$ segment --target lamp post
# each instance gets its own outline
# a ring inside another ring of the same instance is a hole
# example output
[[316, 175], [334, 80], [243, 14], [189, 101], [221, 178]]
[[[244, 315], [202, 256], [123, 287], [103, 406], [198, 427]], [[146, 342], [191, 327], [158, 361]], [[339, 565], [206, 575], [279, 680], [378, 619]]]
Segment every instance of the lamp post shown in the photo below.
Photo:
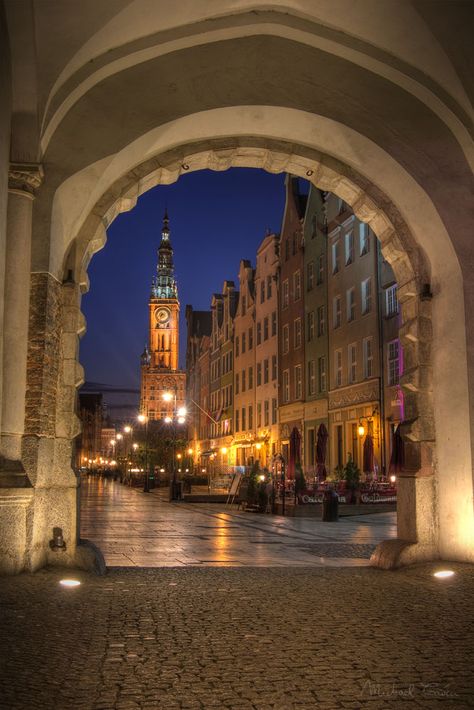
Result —
[[137, 418], [140, 423], [145, 426], [145, 459], [144, 463], [145, 469], [145, 476], [143, 492], [148, 493], [150, 492], [149, 481], [148, 451], [148, 417], [144, 414], [140, 414]]
[[171, 501], [177, 499], [176, 470], [176, 441], [177, 425], [185, 424], [187, 411], [185, 407], [177, 407], [177, 386], [175, 386], [173, 392], [164, 392], [162, 396], [165, 402], [173, 402], [173, 407], [172, 416], [165, 417], [164, 423], [173, 424], [173, 436], [172, 459], [172, 474], [170, 480], [169, 500]]
[[124, 476], [124, 472], [121, 468], [120, 463], [121, 443], [123, 439], [123, 435], [121, 433], [117, 433], [116, 435], [116, 439], [118, 443], [117, 446], [117, 455], [119, 463], [120, 471], [120, 482], [123, 483]]

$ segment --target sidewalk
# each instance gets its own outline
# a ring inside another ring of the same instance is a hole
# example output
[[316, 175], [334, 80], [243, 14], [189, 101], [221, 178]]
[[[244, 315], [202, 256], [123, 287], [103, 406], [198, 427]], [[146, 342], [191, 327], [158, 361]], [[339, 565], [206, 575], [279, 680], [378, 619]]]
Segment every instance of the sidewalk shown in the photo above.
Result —
[[197, 566], [269, 567], [274, 566], [366, 566], [373, 551], [380, 541], [396, 536], [395, 513], [388, 513], [341, 518], [338, 523], [323, 523], [320, 519], [251, 514], [226, 505], [175, 502], [168, 503], [168, 489], [159, 489], [146, 494], [140, 489], [132, 489], [112, 481], [98, 481], [92, 478], [86, 480], [81, 488], [81, 537], [92, 540], [102, 551], [108, 566], [172, 567]]

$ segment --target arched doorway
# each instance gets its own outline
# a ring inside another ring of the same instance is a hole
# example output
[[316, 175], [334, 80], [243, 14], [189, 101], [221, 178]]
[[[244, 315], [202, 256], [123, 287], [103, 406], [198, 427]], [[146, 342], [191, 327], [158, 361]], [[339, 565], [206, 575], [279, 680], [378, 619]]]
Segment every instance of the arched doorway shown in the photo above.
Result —
[[[363, 67], [354, 58], [312, 46], [280, 20], [278, 30], [224, 39], [225, 33], [189, 47], [133, 63], [131, 54], [123, 67], [86, 80], [77, 75], [68, 95], [67, 81], [58, 89], [45, 120], [41, 143], [47, 173], [34, 205], [28, 347], [25, 389], [25, 422], [10, 450], [19, 452], [35, 491], [28, 512], [32, 521], [29, 540], [24, 542], [21, 565], [33, 568], [57, 559], [47, 550], [52, 526], [61, 526], [70, 544], [67, 561], [74, 563], [76, 538], [75, 481], [70, 465], [70, 441], [78, 431], [74, 411], [75, 391], [83, 376], [77, 361], [77, 339], [85, 327], [80, 311], [80, 292], [87, 287], [87, 262], [105, 241], [105, 229], [117, 213], [134, 205], [137, 195], [156, 184], [176, 180], [182, 172], [206, 167], [218, 170], [240, 165], [294, 173], [341, 197], [374, 230], [399, 282], [404, 324], [401, 336], [406, 350], [407, 372], [405, 378], [408, 460], [399, 500], [399, 543], [380, 548], [376, 561], [383, 566], [441, 556], [466, 560], [472, 557], [473, 522], [467, 338], [465, 308], [466, 289], [459, 261], [467, 229], [461, 217], [466, 192], [457, 194], [457, 209], [446, 209], [442, 187], [427, 168], [430, 160], [441, 159], [420, 131], [412, 131], [405, 118], [413, 111], [419, 126], [439, 136], [440, 155], [448, 155], [458, 184], [466, 185], [465, 143], [459, 110], [455, 122], [438, 107], [431, 112], [407, 91], [406, 78], [381, 76], [395, 70], [387, 60], [380, 71]], [[434, 299], [419, 298], [426, 286]], [[155, 101], [158, 88], [168, 101]], [[268, 60], [263, 67], [257, 59], [263, 52]], [[232, 57], [245, 57], [237, 67]], [[277, 85], [271, 77], [283, 77]]]

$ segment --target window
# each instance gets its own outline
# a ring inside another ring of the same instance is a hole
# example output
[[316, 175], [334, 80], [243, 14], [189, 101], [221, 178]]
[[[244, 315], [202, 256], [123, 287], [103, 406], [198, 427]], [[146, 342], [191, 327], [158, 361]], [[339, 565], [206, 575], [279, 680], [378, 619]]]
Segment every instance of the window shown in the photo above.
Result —
[[369, 378], [373, 376], [373, 352], [372, 337], [368, 337], [363, 340], [363, 370], [364, 378]]
[[340, 265], [339, 262], [339, 239], [332, 244], [332, 273], [335, 274], [339, 272]]
[[388, 384], [389, 386], [398, 384], [400, 371], [399, 364], [399, 354], [400, 348], [398, 339], [388, 342], [388, 348], [387, 352], [388, 360]]
[[235, 393], [236, 395], [239, 394], [239, 374], [236, 374], [235, 379]]
[[277, 378], [277, 357], [278, 356], [274, 355], [272, 357], [272, 380], [276, 380]]
[[265, 400], [264, 403], [264, 426], [267, 427], [269, 426], [269, 400]]
[[336, 296], [333, 300], [333, 328], [336, 329], [341, 326], [341, 296]]
[[260, 303], [264, 303], [265, 299], [265, 283], [263, 279], [262, 279], [260, 283]]
[[355, 288], [349, 288], [346, 293], [346, 304], [347, 318], [347, 322], [352, 322], [355, 318]]
[[249, 390], [253, 388], [253, 368], [251, 365], [248, 369], [248, 388]]
[[267, 277], [267, 299], [270, 299], [272, 295], [272, 277], [273, 276], [269, 275]]
[[353, 263], [354, 259], [354, 240], [353, 231], [351, 230], [345, 234], [345, 265], [347, 266]]
[[307, 315], [307, 325], [308, 341], [312, 341], [314, 339], [315, 331], [315, 324], [314, 311], [310, 311]]
[[365, 223], [359, 223], [359, 244], [360, 256], [362, 256], [369, 253], [370, 247], [368, 228]]
[[368, 313], [371, 311], [372, 303], [372, 285], [371, 278], [369, 277], [361, 283], [361, 290], [362, 312], [363, 315]]
[[239, 424], [239, 411], [237, 408], [235, 411], [235, 430], [237, 433], [240, 429]]
[[253, 329], [251, 326], [248, 331], [248, 348], [250, 351], [253, 347]]
[[269, 334], [269, 321], [268, 317], [265, 317], [263, 323], [263, 339], [264, 341], [268, 340]]
[[318, 306], [317, 313], [317, 331], [318, 337], [324, 336], [325, 332], [325, 306]]
[[276, 424], [277, 422], [277, 402], [276, 398], [273, 398], [272, 401], [272, 424]]
[[324, 356], [318, 358], [318, 388], [320, 393], [325, 392], [327, 387], [326, 382], [326, 359]]
[[290, 399], [289, 390], [289, 370], [284, 370], [283, 373], [283, 402], [287, 403]]
[[307, 265], [307, 291], [309, 291], [313, 290], [314, 286], [314, 262], [309, 262]]
[[289, 252], [289, 239], [287, 239], [285, 243], [285, 261], [287, 261], [288, 260], [290, 255]]
[[273, 336], [277, 335], [277, 315], [276, 311], [273, 311], [271, 317], [272, 322], [271, 331], [271, 335]]
[[299, 270], [293, 274], [293, 300], [296, 301], [300, 299], [301, 297], [301, 274]]
[[282, 284], [282, 308], [284, 308], [288, 307], [289, 303], [289, 283], [288, 279], [285, 279]]
[[241, 353], [244, 354], [246, 350], [246, 334], [244, 333], [242, 333], [241, 338]]
[[245, 315], [246, 311], [246, 297], [244, 296], [242, 296], [241, 303], [241, 314], [244, 315]]
[[236, 336], [235, 341], [235, 356], [238, 357], [240, 353], [239, 352], [239, 336]]
[[245, 392], [246, 388], [246, 373], [245, 368], [243, 371], [242, 369], [241, 380], [241, 389], [242, 393]]
[[261, 427], [262, 423], [262, 409], [261, 402], [260, 402], [258, 403], [257, 404], [257, 427]]
[[387, 317], [397, 314], [399, 309], [397, 295], [397, 286], [396, 284], [386, 289], [385, 296], [386, 294], [386, 313]]
[[348, 382], [351, 384], [356, 382], [357, 357], [356, 345], [357, 344], [353, 343], [348, 345]]
[[295, 380], [294, 385], [295, 399], [300, 399], [302, 396], [302, 370], [301, 365], [296, 365], [294, 369], [294, 376]]
[[301, 347], [302, 343], [302, 323], [301, 318], [297, 318], [294, 322], [294, 345], [295, 349]]
[[242, 416], [242, 420], [241, 418], [242, 424], [242, 431], [245, 431], [247, 427], [246, 426], [246, 409], [244, 408], [242, 408], [242, 413], [241, 411]]
[[256, 331], [256, 344], [259, 345], [261, 344], [261, 321], [257, 322]]
[[262, 384], [262, 368], [261, 363], [257, 363], [256, 378], [256, 385], [259, 386]]
[[335, 366], [335, 387], [339, 387], [342, 386], [342, 350], [339, 349], [334, 352]]
[[265, 359], [263, 363], [263, 381], [266, 385], [269, 381], [269, 360]]
[[292, 246], [292, 254], [295, 255], [297, 250], [297, 234], [296, 231], [293, 235]]
[[285, 354], [289, 352], [289, 326], [290, 325], [286, 324], [283, 326], [282, 333], [282, 350], [283, 354]]
[[314, 395], [316, 392], [316, 371], [315, 362], [316, 361], [312, 360], [308, 362], [308, 391], [309, 395]]
[[249, 429], [253, 429], [253, 408], [251, 404], [248, 408], [248, 427]]
[[323, 254], [318, 257], [318, 268], [317, 281], [317, 285], [320, 285], [324, 283], [324, 254]]

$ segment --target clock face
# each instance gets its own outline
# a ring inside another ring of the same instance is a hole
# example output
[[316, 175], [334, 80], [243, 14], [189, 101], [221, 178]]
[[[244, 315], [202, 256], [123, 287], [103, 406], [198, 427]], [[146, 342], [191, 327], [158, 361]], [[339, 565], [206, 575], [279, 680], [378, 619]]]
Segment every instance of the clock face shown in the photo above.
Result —
[[169, 310], [166, 308], [160, 307], [155, 310], [155, 318], [157, 323], [160, 324], [164, 324], [169, 320], [170, 314]]

